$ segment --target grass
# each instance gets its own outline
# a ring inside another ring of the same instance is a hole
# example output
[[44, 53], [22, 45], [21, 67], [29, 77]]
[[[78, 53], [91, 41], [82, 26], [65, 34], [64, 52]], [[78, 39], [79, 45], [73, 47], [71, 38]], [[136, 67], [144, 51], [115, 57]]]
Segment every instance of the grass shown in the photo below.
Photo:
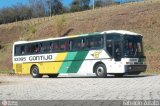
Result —
[[148, 70], [144, 73], [149, 74], [160, 74], [160, 71], [154, 70]]
[[53, 26], [54, 26], [56, 30], [56, 34], [58, 35], [62, 35], [62, 33], [66, 24], [66, 20], [67, 22], [65, 15], [59, 15], [61, 16], [56, 16], [54, 21]]
[[13, 70], [0, 70], [0, 74], [13, 74]]

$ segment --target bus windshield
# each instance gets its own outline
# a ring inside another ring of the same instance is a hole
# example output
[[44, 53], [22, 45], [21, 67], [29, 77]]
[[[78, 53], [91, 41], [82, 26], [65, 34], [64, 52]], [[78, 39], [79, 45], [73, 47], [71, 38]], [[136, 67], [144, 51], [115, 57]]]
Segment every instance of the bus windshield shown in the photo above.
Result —
[[124, 38], [124, 57], [132, 58], [143, 57], [144, 56], [143, 53], [142, 38], [142, 36], [136, 36], [126, 35]]

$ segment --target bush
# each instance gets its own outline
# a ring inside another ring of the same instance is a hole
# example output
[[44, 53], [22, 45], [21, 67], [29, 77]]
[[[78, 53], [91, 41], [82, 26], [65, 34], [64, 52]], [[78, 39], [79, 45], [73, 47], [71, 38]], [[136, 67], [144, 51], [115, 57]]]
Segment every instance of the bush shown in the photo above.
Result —
[[36, 33], [36, 29], [34, 28], [32, 28], [31, 31], [32, 34], [35, 34]]
[[61, 36], [63, 31], [66, 24], [64, 23], [66, 23], [66, 19], [64, 15], [59, 15], [61, 16], [57, 16], [55, 17], [54, 26], [56, 30], [56, 33], [59, 35], [57, 36]]

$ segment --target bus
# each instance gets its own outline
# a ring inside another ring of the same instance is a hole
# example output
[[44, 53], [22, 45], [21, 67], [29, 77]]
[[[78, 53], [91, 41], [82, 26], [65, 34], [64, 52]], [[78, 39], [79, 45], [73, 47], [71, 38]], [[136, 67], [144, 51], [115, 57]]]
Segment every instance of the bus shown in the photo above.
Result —
[[47, 75], [52, 78], [56, 78], [60, 74], [68, 74], [72, 73], [89, 75], [93, 74], [101, 78], [107, 77], [108, 73], [114, 75], [117, 77], [123, 77], [123, 75], [137, 75], [141, 73], [146, 71], [147, 66], [145, 62], [146, 58], [143, 51], [143, 41], [142, 43], [143, 36], [140, 34], [128, 31], [122, 30], [108, 30], [110, 31], [97, 32], [89, 34], [84, 34], [72, 36], [68, 36], [56, 38], [45, 39], [41, 40], [29, 41], [18, 41], [13, 44], [13, 69], [16, 74], [31, 74], [33, 78], [40, 78], [44, 75]]

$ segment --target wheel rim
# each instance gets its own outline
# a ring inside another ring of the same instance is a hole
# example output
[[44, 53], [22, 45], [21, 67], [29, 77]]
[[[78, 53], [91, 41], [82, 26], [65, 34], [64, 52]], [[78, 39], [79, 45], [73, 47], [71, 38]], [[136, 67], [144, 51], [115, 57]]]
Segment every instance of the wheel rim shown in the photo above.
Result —
[[102, 76], [104, 73], [104, 68], [103, 67], [99, 67], [98, 66], [97, 71], [98, 76]]
[[33, 68], [32, 71], [32, 75], [35, 76], [36, 76], [38, 72], [37, 68]]

